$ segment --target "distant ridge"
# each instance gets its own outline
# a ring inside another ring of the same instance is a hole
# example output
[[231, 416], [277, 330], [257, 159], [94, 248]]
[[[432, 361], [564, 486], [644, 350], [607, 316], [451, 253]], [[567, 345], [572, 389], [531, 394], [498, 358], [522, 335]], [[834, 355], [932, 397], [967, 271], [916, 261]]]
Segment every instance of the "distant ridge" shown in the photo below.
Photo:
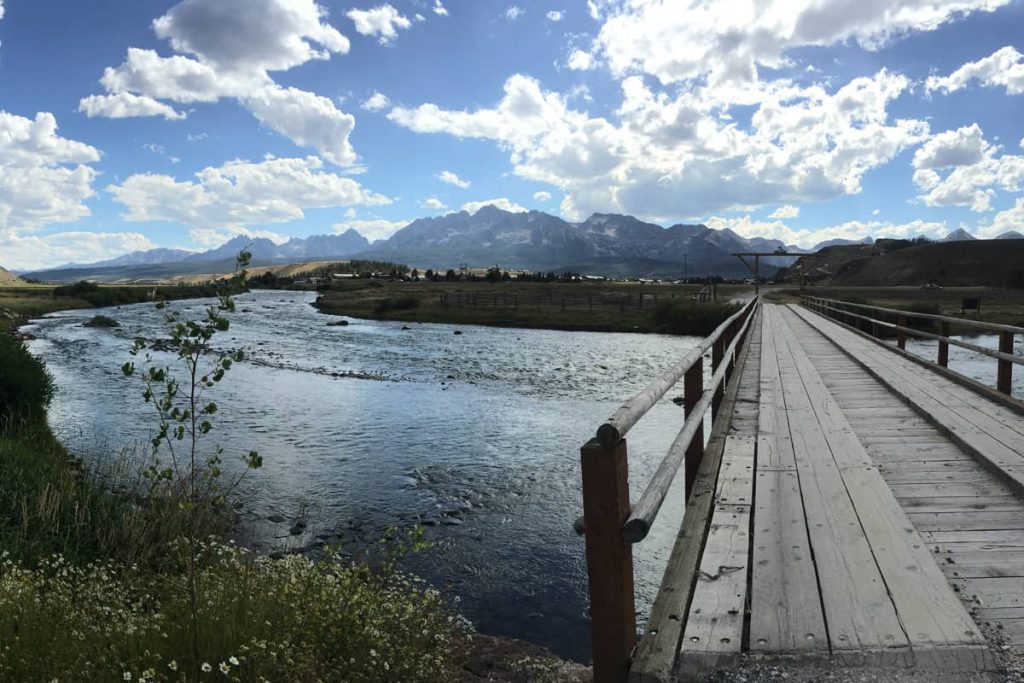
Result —
[[961, 228], [952, 232], [941, 240], [939, 241], [945, 242], [968, 241], [974, 241], [978, 239], [974, 236]]
[[14, 285], [25, 284], [25, 281], [0, 266], [0, 286], [10, 286]]

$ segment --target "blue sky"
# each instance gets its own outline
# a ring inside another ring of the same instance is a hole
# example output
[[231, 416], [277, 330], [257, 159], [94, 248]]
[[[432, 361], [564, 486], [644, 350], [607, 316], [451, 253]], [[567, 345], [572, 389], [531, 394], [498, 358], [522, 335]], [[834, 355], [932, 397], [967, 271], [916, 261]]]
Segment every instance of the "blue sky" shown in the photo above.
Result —
[[206, 249], [240, 233], [286, 238], [356, 228], [372, 239], [384, 238], [412, 219], [492, 203], [514, 210], [537, 208], [578, 221], [595, 212], [621, 212], [660, 223], [695, 222], [808, 246], [822, 239], [944, 234], [960, 227], [985, 238], [1024, 227], [1024, 4], [1019, 0], [813, 0], [574, 0], [512, 3], [483, 0], [394, 0], [384, 3], [329, 0], [0, 0], [0, 264], [16, 270], [95, 260], [154, 246]]

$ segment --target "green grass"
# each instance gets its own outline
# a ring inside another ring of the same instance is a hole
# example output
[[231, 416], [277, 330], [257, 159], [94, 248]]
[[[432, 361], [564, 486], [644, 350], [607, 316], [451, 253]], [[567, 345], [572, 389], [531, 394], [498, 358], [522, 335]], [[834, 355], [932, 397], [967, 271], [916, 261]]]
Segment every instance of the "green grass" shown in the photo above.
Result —
[[[335, 284], [318, 299], [317, 306], [323, 313], [369, 319], [587, 331], [624, 332], [656, 332], [705, 336], [735, 310], [733, 306], [708, 304], [692, 305], [692, 295], [701, 287], [692, 285], [621, 283], [577, 283], [397, 282], [359, 280]], [[726, 301], [737, 292], [748, 288], [721, 286], [719, 290], [720, 301]]]

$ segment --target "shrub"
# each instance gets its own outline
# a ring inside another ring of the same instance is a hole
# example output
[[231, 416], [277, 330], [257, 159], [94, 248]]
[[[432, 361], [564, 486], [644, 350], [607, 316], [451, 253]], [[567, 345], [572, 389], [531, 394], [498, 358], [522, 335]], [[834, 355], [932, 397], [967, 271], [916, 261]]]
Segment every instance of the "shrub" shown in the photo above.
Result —
[[41, 361], [30, 353], [22, 341], [0, 334], [0, 431], [10, 428], [14, 424], [42, 417], [53, 396], [54, 388], [52, 377]]
[[380, 314], [388, 312], [392, 310], [409, 310], [417, 308], [421, 301], [416, 297], [412, 296], [406, 296], [402, 297], [381, 299], [374, 306], [374, 313]]
[[426, 682], [451, 680], [465, 644], [467, 625], [448, 611], [439, 593], [397, 570], [391, 562], [374, 571], [365, 563], [343, 563], [333, 553], [318, 561], [295, 555], [276, 560], [252, 555], [231, 545], [210, 541], [201, 543], [203, 599], [200, 609], [200, 662], [191, 661], [188, 596], [164, 577], [133, 566], [104, 561], [78, 567], [59, 556], [44, 558], [37, 569], [27, 569], [0, 554], [0, 667], [0, 680], [85, 680], [182, 681], [193, 667], [219, 679], [253, 681], [262, 680], [384, 682], [391, 681]]
[[668, 300], [657, 303], [651, 314], [652, 323], [657, 332], [683, 335], [706, 336], [741, 308], [734, 304], [697, 303], [689, 301]]
[[97, 315], [82, 324], [87, 327], [98, 327], [105, 328], [120, 327], [119, 323], [114, 319], [104, 315]]

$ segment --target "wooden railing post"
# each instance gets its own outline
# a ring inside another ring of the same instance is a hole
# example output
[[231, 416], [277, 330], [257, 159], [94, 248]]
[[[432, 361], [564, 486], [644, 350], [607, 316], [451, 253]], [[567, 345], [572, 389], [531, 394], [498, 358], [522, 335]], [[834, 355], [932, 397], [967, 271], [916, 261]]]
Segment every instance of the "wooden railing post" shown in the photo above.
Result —
[[[897, 329], [897, 345], [899, 349], [905, 349], [907, 336], [905, 331], [902, 329]], [[898, 316], [897, 321], [897, 325], [901, 328], [906, 327], [906, 318], [903, 316]]]
[[[726, 338], [729, 334], [728, 330], [723, 334], [713, 343], [712, 350], [711, 371], [713, 375], [717, 371], [724, 359], [724, 350], [729, 342]], [[713, 421], [717, 419], [719, 406], [724, 395], [724, 387], [725, 381], [716, 390], [712, 402], [711, 412]], [[686, 399], [687, 415], [691, 406], [699, 400], [699, 396], [691, 404], [688, 398], [689, 390], [689, 384], [684, 387], [684, 399]], [[702, 393], [703, 387], [700, 390]]]
[[[943, 367], [948, 367], [948, 357], [949, 345], [947, 341], [941, 340], [938, 343], [938, 353], [937, 364]], [[940, 335], [943, 337], [949, 337], [950, 329], [950, 324], [945, 321], [940, 322]]]
[[624, 438], [610, 448], [603, 447], [595, 438], [581, 448], [583, 499], [587, 566], [589, 582], [592, 650], [594, 683], [620, 683], [626, 680], [630, 661], [636, 642], [636, 630], [633, 575], [632, 546], [623, 540], [622, 529], [630, 514], [628, 479], [627, 446]]
[[[1012, 395], [1012, 371], [1013, 363], [1007, 360], [1002, 359], [998, 359], [997, 382], [997, 390], [1008, 395]], [[1014, 336], [1013, 332], [1007, 331], [1000, 332], [999, 347], [1000, 352], [1008, 354], [1013, 354], [1014, 350]]]
[[[696, 405], [701, 399], [704, 389], [704, 364], [702, 356], [684, 373], [684, 401], [685, 417], [689, 418]], [[687, 502], [689, 500], [703, 454], [704, 446], [704, 431], [703, 420], [698, 427], [685, 455], [684, 473], [685, 479], [685, 495]]]

